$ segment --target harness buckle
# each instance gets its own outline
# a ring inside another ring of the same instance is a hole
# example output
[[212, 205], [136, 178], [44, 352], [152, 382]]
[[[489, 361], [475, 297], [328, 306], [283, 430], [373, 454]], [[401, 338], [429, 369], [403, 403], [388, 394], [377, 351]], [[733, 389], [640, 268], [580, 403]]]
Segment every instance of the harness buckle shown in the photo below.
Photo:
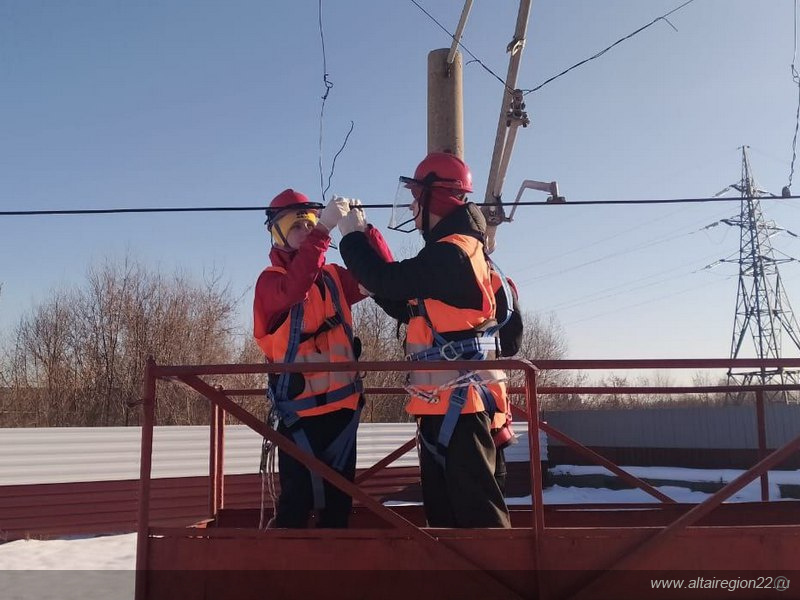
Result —
[[414, 392], [428, 404], [437, 404], [441, 401], [438, 395], [427, 392], [421, 390], [417, 390]]
[[279, 419], [287, 429], [291, 429], [299, 422], [301, 418], [296, 412], [292, 411], [287, 411], [278, 409], [278, 415]]
[[453, 361], [458, 360], [461, 356], [461, 352], [455, 349], [454, 345], [455, 341], [451, 341], [446, 344], [440, 347], [440, 353], [443, 358], [448, 361]]

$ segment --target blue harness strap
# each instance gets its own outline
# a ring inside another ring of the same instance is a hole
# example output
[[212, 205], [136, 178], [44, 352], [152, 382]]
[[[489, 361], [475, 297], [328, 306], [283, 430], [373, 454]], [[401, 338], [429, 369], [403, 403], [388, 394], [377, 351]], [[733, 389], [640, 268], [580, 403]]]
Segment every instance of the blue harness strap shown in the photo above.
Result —
[[281, 415], [286, 415], [292, 413], [296, 414], [301, 411], [324, 406], [342, 400], [355, 393], [361, 393], [363, 390], [363, 383], [359, 378], [352, 383], [332, 391], [300, 399], [279, 401], [274, 404]]
[[511, 287], [507, 278], [499, 267], [487, 256], [487, 260], [491, 270], [495, 271], [499, 276], [506, 299], [506, 306], [507, 308], [505, 317], [494, 327], [494, 331], [499, 331], [510, 319], [513, 312], [513, 297]]
[[[291, 310], [289, 316], [290, 329], [286, 355], [283, 362], [288, 364], [295, 361], [299, 346], [304, 314], [303, 303], [297, 303]], [[290, 380], [290, 373], [284, 372], [279, 375], [276, 387], [276, 395], [278, 399], [288, 398], [288, 392]]]
[[[289, 399], [290, 373], [281, 373], [276, 384], [274, 399], [267, 386], [267, 395], [281, 420], [289, 430], [294, 441], [303, 451], [315, 456], [336, 470], [342, 471], [355, 444], [357, 429], [363, 404], [363, 396], [360, 400], [351, 420], [329, 446], [318, 455], [314, 452], [306, 433], [303, 429], [299, 412], [339, 401], [353, 394], [363, 392], [363, 382], [358, 374], [353, 383], [331, 391], [298, 400]], [[304, 311], [302, 301], [292, 308], [289, 315], [290, 328], [289, 337], [284, 363], [290, 363], [295, 361], [301, 342], [312, 338], [302, 333]], [[322, 270], [323, 281], [330, 294], [335, 310], [335, 315], [325, 321], [343, 327], [354, 353], [354, 341], [352, 327], [345, 321], [338, 289], [331, 275]], [[325, 507], [324, 485], [323, 480], [317, 473], [310, 472], [315, 510], [319, 510]]]
[[331, 295], [335, 310], [336, 316], [338, 316], [345, 331], [347, 337], [351, 346], [351, 350], [355, 353], [354, 336], [352, 327], [343, 317], [344, 314], [339, 294], [338, 289], [331, 275], [324, 271], [322, 273], [324, 282]]
[[440, 346], [437, 345], [422, 351], [410, 354], [406, 356], [406, 360], [423, 361], [437, 360], [442, 359], [452, 361], [460, 359], [467, 359], [467, 355], [474, 355], [491, 351], [496, 349], [495, 337], [491, 336], [484, 336], [477, 338], [470, 338], [463, 340], [446, 342]]
[[[364, 405], [363, 394], [359, 400], [357, 407], [349, 423], [323, 453], [321, 458], [333, 468], [339, 471], [343, 470], [350, 454], [356, 442], [356, 435], [362, 409]], [[323, 271], [323, 280], [330, 293], [335, 308], [336, 314], [340, 316], [343, 329], [350, 344], [352, 354], [355, 358], [355, 344], [352, 326], [343, 318], [344, 314], [338, 289], [330, 274]], [[359, 374], [356, 374], [356, 379], [348, 388], [353, 388], [351, 392], [343, 395], [341, 399], [346, 397], [353, 393], [363, 393], [363, 382]], [[329, 394], [335, 394], [341, 391], [341, 388]]]
[[[460, 370], [458, 375], [464, 379], [450, 394], [449, 402], [435, 443], [430, 442], [420, 435], [419, 439], [441, 467], [445, 469], [448, 447], [457, 423], [465, 405], [470, 387], [474, 387], [480, 396], [485, 410], [491, 419], [498, 409], [495, 399], [488, 387], [475, 372]], [[500, 326], [493, 326], [482, 332], [476, 337], [458, 341], [448, 341], [434, 329], [423, 300], [418, 298], [419, 315], [425, 319], [433, 334], [434, 344], [431, 348], [407, 356], [407, 360], [437, 360], [443, 358], [447, 360], [485, 360], [489, 351], [496, 349], [496, 339], [495, 334]]]

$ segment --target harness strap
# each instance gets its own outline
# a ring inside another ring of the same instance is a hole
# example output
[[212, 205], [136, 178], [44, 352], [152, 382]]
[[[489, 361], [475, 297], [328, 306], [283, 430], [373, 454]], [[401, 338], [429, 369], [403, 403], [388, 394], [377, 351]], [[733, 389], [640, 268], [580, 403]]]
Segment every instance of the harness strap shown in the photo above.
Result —
[[[296, 357], [299, 345], [299, 341], [302, 331], [302, 325], [304, 314], [303, 303], [299, 303], [292, 307], [289, 315], [290, 325], [289, 339], [286, 354], [284, 358], [284, 362], [293, 362]], [[290, 381], [290, 373], [284, 372], [279, 375], [276, 387], [276, 394], [277, 398], [287, 398]]]
[[[458, 371], [461, 377], [467, 376], [462, 383], [452, 390], [447, 408], [435, 444], [425, 439], [423, 435], [418, 436], [424, 446], [432, 455], [437, 463], [445, 469], [448, 447], [458, 421], [467, 400], [469, 388], [474, 387], [480, 395], [485, 410], [491, 420], [497, 411], [497, 404], [487, 385], [476, 373], [468, 371]], [[485, 360], [488, 351], [496, 350], [497, 341], [495, 335], [500, 326], [489, 328], [476, 337], [458, 341], [448, 341], [436, 331], [430, 319], [422, 299], [418, 299], [419, 315], [425, 319], [432, 332], [434, 339], [433, 347], [407, 356], [407, 360], [436, 360], [442, 358], [449, 360]]]
[[323, 270], [322, 274], [324, 283], [331, 293], [331, 297], [334, 304], [336, 316], [340, 320], [350, 344], [355, 358], [355, 349], [354, 336], [352, 326], [341, 316], [344, 314], [338, 289], [333, 280], [332, 276]]
[[360, 378], [352, 383], [344, 386], [335, 390], [300, 399], [295, 399], [276, 402], [276, 408], [285, 424], [290, 427], [300, 418], [297, 412], [330, 404], [341, 400], [356, 393], [361, 393], [363, 390], [363, 382]]
[[[299, 400], [288, 399], [289, 373], [281, 373], [278, 379], [273, 405], [284, 424], [288, 428], [294, 441], [303, 451], [316, 456], [305, 432], [300, 424], [301, 417], [298, 412], [336, 402], [356, 393], [363, 392], [363, 382], [358, 374], [354, 382], [338, 389]], [[290, 312], [290, 334], [284, 363], [290, 363], [295, 361], [300, 344], [332, 329], [339, 325], [343, 327], [355, 357], [355, 345], [352, 327], [346, 322], [338, 289], [331, 275], [322, 270], [323, 281], [330, 294], [334, 305], [335, 313], [332, 317], [328, 317], [314, 332], [302, 333], [304, 311], [302, 302], [295, 305]], [[356, 434], [363, 402], [362, 397], [352, 419], [337, 437], [318, 457], [339, 472], [343, 469], [348, 456], [356, 441]], [[309, 471], [310, 475], [315, 509], [319, 510], [325, 507], [324, 485], [323, 480], [318, 474]]]
[[341, 317], [338, 313], [333, 316], [325, 319], [325, 320], [319, 328], [313, 332], [301, 334], [299, 341], [301, 343], [314, 338], [334, 328], [343, 322]]
[[331, 444], [322, 453], [321, 458], [334, 469], [341, 472], [345, 468], [345, 464], [356, 442], [356, 434], [365, 398], [361, 396], [356, 410], [355, 410], [352, 418], [348, 424]]
[[473, 360], [473, 355], [482, 354], [481, 359], [485, 358], [487, 352], [496, 350], [496, 343], [494, 337], [482, 336], [479, 338], [469, 338], [464, 340], [447, 342], [441, 346], [435, 346], [418, 352], [412, 353], [406, 356], [406, 360], [419, 361], [423, 361], [443, 359], [450, 361], [460, 359]]
[[[364, 402], [362, 395], [352, 417], [348, 423], [334, 440], [323, 450], [319, 454], [315, 453], [301, 424], [297, 423], [300, 419], [295, 412], [292, 416], [297, 417], [291, 420], [291, 426], [288, 420], [284, 418], [284, 425], [289, 428], [291, 436], [299, 448], [323, 461], [339, 473], [344, 469], [350, 453], [356, 442], [356, 434]], [[326, 506], [324, 491], [324, 480], [319, 474], [309, 470], [315, 510], [321, 510]]]
[[435, 445], [429, 442], [422, 435], [418, 436], [426, 448], [433, 456], [435, 460], [441, 467], [445, 469], [448, 447], [457, 423], [465, 404], [469, 387], [474, 387], [481, 396], [485, 408], [491, 419], [497, 411], [497, 404], [487, 385], [481, 382], [480, 378], [473, 374], [470, 378], [469, 383], [454, 389], [450, 397], [449, 404], [441, 425]]
[[491, 269], [495, 271], [499, 276], [506, 299], [506, 314], [503, 320], [497, 324], [495, 331], [499, 331], [510, 319], [513, 312], [513, 297], [511, 287], [507, 278], [499, 267], [487, 256], [486, 257]]
[[[324, 485], [321, 477], [317, 474], [309, 470], [311, 481], [312, 491], [314, 503], [314, 508], [319, 510], [325, 507]], [[316, 456], [305, 431], [301, 427], [297, 427], [291, 434], [293, 439], [298, 447], [312, 456]]]

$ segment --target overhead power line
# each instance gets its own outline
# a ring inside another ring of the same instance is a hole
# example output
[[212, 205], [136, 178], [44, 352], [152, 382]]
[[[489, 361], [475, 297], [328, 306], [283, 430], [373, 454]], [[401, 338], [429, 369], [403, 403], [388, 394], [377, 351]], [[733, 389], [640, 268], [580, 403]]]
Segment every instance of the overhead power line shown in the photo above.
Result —
[[[153, 213], [212, 212], [231, 212], [264, 211], [265, 205], [257, 206], [221, 206], [199, 207], [155, 207], [121, 208], [77, 209], [52, 209], [30, 210], [0, 211], [0, 216], [24, 216], [69, 215], [122, 214]], [[562, 206], [609, 205], [650, 205], [684, 203], [724, 202], [741, 201], [742, 197], [711, 197], [707, 198], [689, 198], [634, 200], [592, 200], [561, 202], [534, 201], [528, 202], [519, 202], [517, 206]], [[390, 203], [362, 204], [362, 209], [389, 209], [397, 206]], [[745, 199], [774, 200], [800, 199], [800, 195], [784, 197], [773, 196], [745, 198]], [[474, 203], [479, 206], [494, 203]]]
[[464, 45], [461, 41], [440, 22], [415, 0], [410, 1], [441, 29], [467, 53], [472, 59], [470, 62], [476, 62], [486, 71], [501, 83], [509, 92], [513, 92], [502, 78], [490, 68]]
[[640, 33], [658, 22], [662, 20], [669, 24], [673, 29], [677, 30], [669, 21], [667, 17], [680, 10], [695, 0], [687, 0], [682, 4], [670, 11], [654, 19], [650, 22], [627, 35], [619, 39], [606, 48], [566, 69], [560, 73], [551, 77], [532, 89], [524, 90], [525, 96], [538, 90], [575, 69], [587, 63], [600, 57], [616, 46]]
[[[546, 80], [532, 89], [523, 89], [524, 95], [535, 92], [573, 70], [589, 62], [598, 58], [616, 46], [640, 33], [660, 21], [664, 21], [677, 31], [677, 29], [666, 18], [695, 1], [687, 0], [685, 2], [668, 12], [654, 19], [650, 22], [616, 41], [608, 47], [566, 69], [560, 73]], [[440, 22], [415, 0], [409, 0], [464, 50], [472, 59], [467, 63], [476, 62], [487, 72], [496, 79], [510, 92], [514, 91], [508, 86], [507, 82], [491, 69], [459, 40]]]
[[666, 243], [691, 234], [693, 232], [680, 232], [682, 233], [668, 235], [654, 240], [641, 243], [609, 253], [569, 267], [557, 269], [549, 272], [535, 275], [518, 281], [520, 286], [551, 277], [558, 276], [613, 258], [640, 251], [650, 247]]
[[[630, 298], [635, 292], [662, 285], [667, 282], [673, 281], [677, 279], [681, 279], [696, 273], [693, 271], [677, 273], [678, 274], [633, 286], [623, 284], [609, 288], [607, 292], [593, 294], [557, 304], [547, 308], [540, 309], [539, 312], [545, 313], [557, 311], [566, 311], [590, 304], [595, 304], [598, 302], [622, 296]], [[668, 270], [673, 272], [676, 268]]]
[[707, 281], [698, 285], [673, 292], [667, 294], [663, 294], [635, 303], [617, 306], [610, 310], [604, 312], [598, 313], [565, 323], [563, 325], [568, 326], [583, 322], [589, 321], [625, 310], [626, 311], [645, 305], [665, 300], [676, 296], [692, 292], [716, 283], [715, 281]]

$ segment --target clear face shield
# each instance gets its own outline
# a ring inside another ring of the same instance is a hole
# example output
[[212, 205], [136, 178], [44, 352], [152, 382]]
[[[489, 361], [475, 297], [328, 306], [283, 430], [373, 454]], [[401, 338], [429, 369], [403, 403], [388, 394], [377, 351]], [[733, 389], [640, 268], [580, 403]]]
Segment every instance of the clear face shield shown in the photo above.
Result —
[[411, 233], [417, 231], [415, 220], [419, 210], [419, 205], [414, 195], [415, 190], [422, 190], [422, 185], [417, 180], [406, 177], [400, 177], [394, 201], [392, 207], [390, 221], [387, 228], [404, 233]]

